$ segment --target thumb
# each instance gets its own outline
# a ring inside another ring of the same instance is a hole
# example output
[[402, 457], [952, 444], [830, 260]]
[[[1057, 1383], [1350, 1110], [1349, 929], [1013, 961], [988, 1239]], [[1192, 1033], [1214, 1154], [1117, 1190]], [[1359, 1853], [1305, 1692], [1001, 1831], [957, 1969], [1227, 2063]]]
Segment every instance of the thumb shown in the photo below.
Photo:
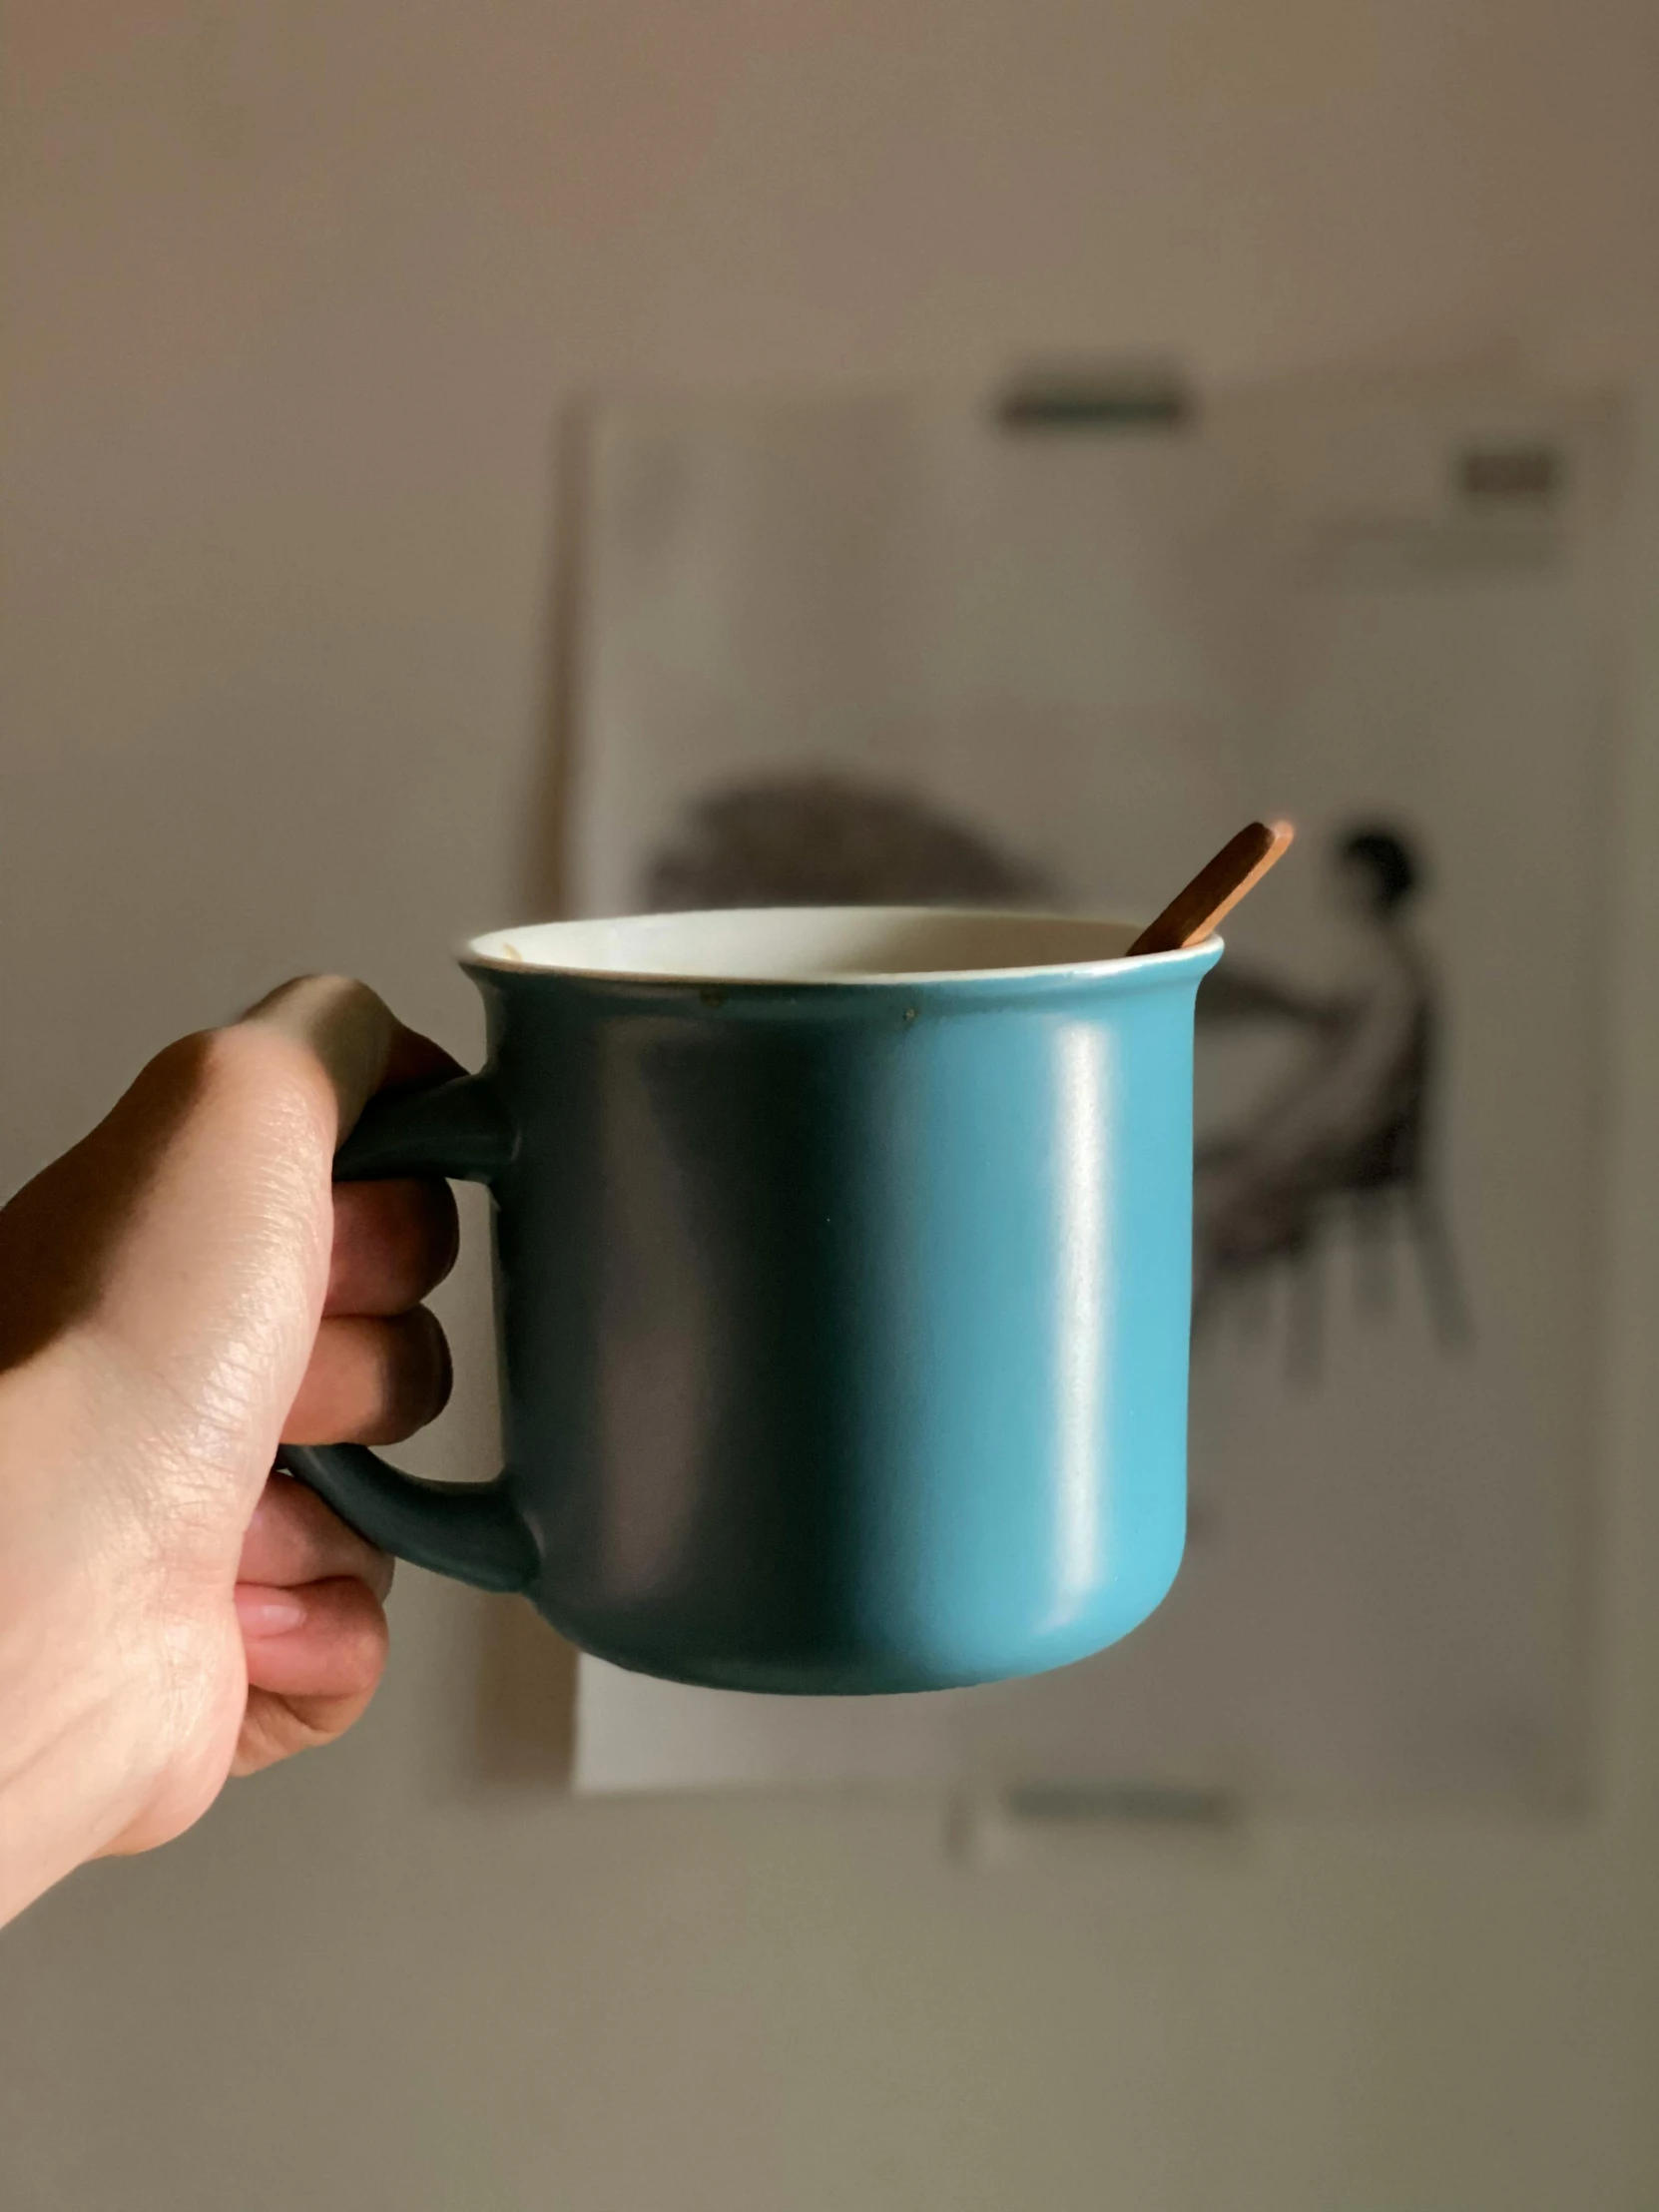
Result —
[[145, 1189], [110, 1275], [103, 1319], [118, 1326], [180, 1389], [249, 1422], [263, 1454], [275, 1443], [262, 1432], [286, 1411], [307, 1361], [327, 1279], [333, 1227], [331, 1156], [382, 1078], [399, 1026], [377, 993], [349, 978], [322, 974], [291, 980], [264, 998], [237, 1023], [175, 1048], [189, 1075], [174, 1091], [178, 1115], [159, 1157], [147, 1164]]
[[385, 1004], [367, 985], [335, 974], [294, 978], [267, 995], [242, 1017], [242, 1024], [261, 1027], [290, 1041], [317, 1064], [333, 1089], [337, 1118], [335, 1145], [348, 1133], [383, 1077], [399, 1025]]

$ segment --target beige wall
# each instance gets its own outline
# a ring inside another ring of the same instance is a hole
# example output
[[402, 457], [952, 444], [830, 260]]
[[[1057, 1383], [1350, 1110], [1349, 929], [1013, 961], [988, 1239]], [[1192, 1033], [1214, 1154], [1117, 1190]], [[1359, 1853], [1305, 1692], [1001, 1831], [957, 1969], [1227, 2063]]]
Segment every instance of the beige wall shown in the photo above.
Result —
[[[1209, 378], [1317, 363], [1519, 358], [1593, 372], [1658, 362], [1659, 19], [1648, 0], [10, 0], [4, 73], [6, 626], [0, 754], [0, 1183], [11, 1183], [96, 1108], [138, 1053], [304, 963], [352, 964], [464, 1050], [474, 1029], [441, 947], [534, 898], [549, 708], [554, 420], [561, 399], [594, 383], [992, 376], [1033, 348], [1173, 349]], [[568, 1804], [461, 1788], [475, 1607], [407, 1575], [392, 1683], [372, 1721], [342, 1750], [242, 1788], [182, 1847], [78, 1879], [0, 1943], [0, 2199], [10, 2212], [1648, 2212], [1659, 2199], [1659, 1544], [1656, 1176], [1637, 1140], [1659, 1111], [1651, 988], [1627, 965], [1620, 1235], [1606, 1455], [1606, 1802], [1582, 1827], [1264, 1822], [1232, 1844], [1024, 1843], [1001, 1869], [949, 1867], [925, 1801]], [[488, 1454], [476, 1268], [451, 1300], [474, 1382], [427, 1466]], [[1627, 813], [1633, 854], [1659, 853], [1659, 668], [1651, 669]], [[1632, 941], [1659, 951], [1659, 890], [1633, 887]]]

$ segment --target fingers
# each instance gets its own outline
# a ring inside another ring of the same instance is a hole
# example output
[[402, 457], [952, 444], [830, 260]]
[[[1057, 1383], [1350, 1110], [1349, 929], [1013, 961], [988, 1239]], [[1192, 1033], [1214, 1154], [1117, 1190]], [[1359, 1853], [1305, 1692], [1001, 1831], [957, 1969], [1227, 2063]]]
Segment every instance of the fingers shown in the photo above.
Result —
[[444, 1183], [401, 1181], [340, 1184], [334, 1188], [334, 1226], [330, 1276], [324, 1307], [325, 1315], [391, 1316], [412, 1310], [451, 1271], [458, 1248], [458, 1222], [454, 1198]]
[[332, 1740], [350, 1726], [368, 1704], [384, 1667], [388, 1632], [380, 1601], [359, 1579], [344, 1578], [313, 1582], [298, 1590], [240, 1583], [235, 1595], [247, 1652], [249, 1698], [233, 1772], [247, 1775], [302, 1749]]
[[361, 1714], [383, 1671], [388, 1637], [382, 1603], [391, 1583], [392, 1563], [347, 1527], [305, 1486], [277, 1474], [272, 1477], [245, 1538], [235, 1596], [247, 1661], [249, 1695], [233, 1771], [248, 1775], [294, 1752], [334, 1739]]
[[292, 1443], [356, 1442], [374, 1444], [401, 1441], [433, 1418], [447, 1401], [453, 1378], [447, 1346], [440, 1325], [427, 1309], [388, 1318], [338, 1317], [322, 1321], [306, 1371], [281, 1431], [281, 1441]]
[[351, 1576], [361, 1581], [382, 1601], [392, 1583], [393, 1562], [339, 1519], [316, 1494], [301, 1483], [279, 1473], [270, 1478], [246, 1535], [237, 1572], [238, 1583], [282, 1589]]

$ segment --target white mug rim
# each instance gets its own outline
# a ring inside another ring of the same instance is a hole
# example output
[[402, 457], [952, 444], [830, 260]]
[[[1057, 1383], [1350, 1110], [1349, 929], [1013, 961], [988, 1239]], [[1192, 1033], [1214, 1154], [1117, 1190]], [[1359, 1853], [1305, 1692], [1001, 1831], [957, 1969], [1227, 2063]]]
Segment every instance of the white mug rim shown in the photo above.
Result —
[[[723, 987], [899, 987], [1098, 976], [1211, 962], [1222, 947], [1217, 936], [1171, 952], [1131, 956], [1128, 949], [1142, 924], [1117, 917], [1025, 908], [845, 905], [731, 908], [555, 920], [483, 932], [460, 947], [459, 960], [469, 971], [582, 978], [596, 981]], [[944, 951], [953, 935], [969, 950], [965, 961], [871, 961], [870, 954], [882, 937]], [[972, 957], [1000, 934], [1036, 957]], [[743, 951], [745, 940], [764, 941], [769, 950]]]

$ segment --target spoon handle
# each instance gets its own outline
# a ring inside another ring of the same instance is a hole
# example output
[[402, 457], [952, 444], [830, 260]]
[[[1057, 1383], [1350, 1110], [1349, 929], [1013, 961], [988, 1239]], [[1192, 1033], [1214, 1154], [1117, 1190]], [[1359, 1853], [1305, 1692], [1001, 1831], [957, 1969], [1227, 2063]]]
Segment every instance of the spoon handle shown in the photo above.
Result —
[[1268, 824], [1254, 823], [1234, 836], [1174, 898], [1128, 948], [1131, 956], [1173, 951], [1202, 941], [1283, 855], [1294, 839], [1294, 827], [1286, 821]]

